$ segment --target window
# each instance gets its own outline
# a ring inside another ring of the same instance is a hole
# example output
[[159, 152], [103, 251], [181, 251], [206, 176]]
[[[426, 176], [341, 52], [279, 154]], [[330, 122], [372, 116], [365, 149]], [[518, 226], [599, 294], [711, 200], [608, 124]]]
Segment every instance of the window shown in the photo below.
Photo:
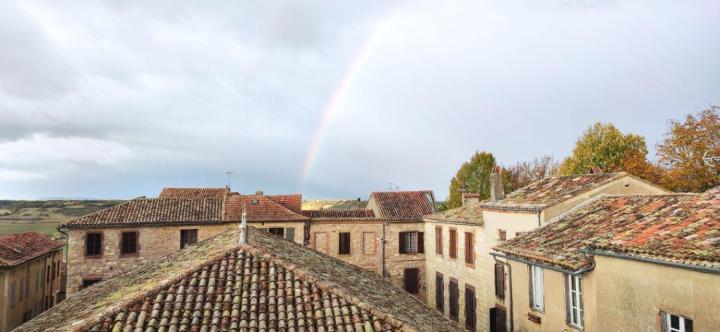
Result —
[[98, 278], [96, 279], [83, 279], [82, 282], [82, 287], [83, 289], [88, 287], [92, 285], [101, 281], [102, 280]]
[[662, 332], [693, 332], [693, 322], [691, 319], [678, 315], [676, 315], [661, 311], [661, 318]]
[[436, 226], [435, 229], [435, 240], [436, 254], [441, 255], [443, 254], [443, 246], [442, 227], [440, 226]]
[[459, 297], [458, 281], [452, 277], [449, 282], [449, 315], [452, 320], [459, 321], [459, 301], [458, 297]]
[[399, 253], [403, 254], [407, 254], [424, 253], [424, 232], [399, 232]]
[[184, 230], [181, 230], [180, 243], [180, 249], [182, 249], [190, 245], [197, 243], [198, 236], [198, 232], [197, 229], [188, 229]]
[[376, 237], [375, 232], [363, 232], [363, 254], [368, 255], [374, 255], [376, 252]]
[[568, 321], [571, 325], [582, 328], [583, 324], [583, 320], [582, 315], [583, 311], [582, 306], [582, 297], [581, 276], [575, 275], [568, 275], [567, 279], [568, 281], [567, 291], [568, 297]]
[[503, 332], [507, 331], [506, 326], [506, 312], [505, 308], [497, 304], [495, 307], [490, 309], [490, 332]]
[[504, 279], [505, 277], [503, 264], [499, 263], [495, 263], [495, 295], [500, 298], [504, 298], [505, 292], [505, 283]]
[[351, 252], [350, 232], [340, 232], [339, 235], [338, 250], [338, 254], [343, 255], [349, 255]]
[[284, 237], [285, 232], [285, 229], [281, 227], [270, 227], [272, 228], [268, 228], [268, 232], [272, 234], [277, 236]]
[[542, 311], [544, 310], [544, 293], [543, 270], [540, 266], [530, 265], [530, 293], [531, 291], [530, 304], [531, 308]]
[[[102, 256], [102, 233], [86, 233], [85, 244], [86, 248], [85, 252], [86, 256]], [[50, 277], [51, 275], [47, 276]]]
[[436, 309], [442, 313], [443, 311], [444, 313], [444, 285], [443, 276], [440, 272], [436, 273], [435, 288], [435, 295]]
[[404, 288], [408, 293], [415, 294], [419, 294], [419, 268], [407, 268], [403, 270], [404, 280]]
[[120, 255], [130, 255], [138, 253], [138, 232], [123, 232], [121, 235], [121, 250]]
[[476, 306], [475, 291], [474, 287], [469, 285], [465, 285], [465, 318], [466, 316], [465, 325], [466, 329], [474, 331], [476, 326]]
[[457, 258], [457, 230], [453, 228], [449, 228], [449, 254], [450, 258]]
[[507, 235], [505, 230], [501, 229], [498, 229], [497, 231], [498, 235], [498, 239], [501, 241], [505, 241], [507, 239]]
[[470, 265], [474, 265], [474, 240], [473, 233], [471, 232], [465, 232], [465, 263]]
[[285, 239], [290, 240], [288, 241], [294, 242], [294, 233], [295, 229], [291, 227], [287, 228], [285, 228]]

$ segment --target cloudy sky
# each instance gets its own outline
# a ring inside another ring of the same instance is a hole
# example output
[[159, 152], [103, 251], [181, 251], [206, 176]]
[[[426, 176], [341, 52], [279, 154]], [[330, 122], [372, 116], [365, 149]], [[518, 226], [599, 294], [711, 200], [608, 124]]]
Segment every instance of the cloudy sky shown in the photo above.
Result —
[[233, 171], [232, 188], [241, 192], [302, 193], [308, 198], [366, 198], [371, 190], [386, 190], [390, 182], [402, 189], [432, 189], [443, 199], [452, 174], [475, 150], [488, 150], [505, 164], [549, 153], [560, 159], [570, 152], [576, 138], [592, 121], [612, 122], [624, 131], [644, 135], [652, 147], [659, 142], [670, 120], [720, 102], [720, 2], [716, 1], [359, 1], [136, 1], [21, 1], [0, 1], [0, 199], [28, 199], [54, 197], [129, 198], [142, 195], [155, 196], [163, 186], [225, 186], [227, 169]]

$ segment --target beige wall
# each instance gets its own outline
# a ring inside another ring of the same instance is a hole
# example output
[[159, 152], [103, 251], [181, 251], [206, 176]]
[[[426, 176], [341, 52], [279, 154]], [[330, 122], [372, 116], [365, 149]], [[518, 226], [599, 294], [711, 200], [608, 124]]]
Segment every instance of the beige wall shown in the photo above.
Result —
[[592, 272], [599, 285], [608, 285], [608, 287], [598, 287], [596, 294], [597, 303], [592, 310], [596, 311], [597, 321], [602, 322], [605, 331], [660, 331], [659, 318], [659, 310], [693, 319], [694, 331], [720, 331], [720, 275], [700, 272], [655, 264], [595, 255], [596, 267]]
[[385, 251], [385, 267], [390, 281], [398, 287], [404, 288], [404, 270], [408, 268], [419, 268], [419, 291], [418, 298], [425, 302], [426, 298], [426, 289], [425, 254], [399, 254], [399, 236], [400, 232], [416, 231], [417, 232], [424, 232], [424, 222], [391, 222], [386, 224], [385, 229], [385, 238], [386, 242]]
[[[12, 268], [0, 268], [0, 332], [8, 331], [22, 324], [25, 312], [29, 312], [34, 317], [57, 303], [57, 296], [60, 289], [60, 270], [62, 266], [62, 259], [63, 255], [61, 249], [32, 260]], [[11, 307], [10, 290], [14, 280], [16, 291], [16, 304]], [[21, 286], [23, 281], [28, 283], [28, 293], [23, 295], [20, 301]], [[47, 280], [47, 270], [50, 266], [50, 281]]]
[[[443, 275], [444, 299], [443, 315], [449, 318], [449, 279], [453, 278], [458, 280], [459, 294], [459, 314], [458, 321], [464, 326], [466, 321], [465, 308], [466, 300], [464, 291], [467, 284], [475, 289], [476, 303], [476, 321], [477, 331], [486, 331], [489, 325], [488, 318], [488, 310], [494, 303], [494, 297], [487, 281], [491, 276], [487, 274], [492, 268], [492, 262], [485, 239], [483, 227], [477, 225], [442, 223], [427, 220], [425, 224], [425, 238], [427, 305], [436, 309], [436, 297], [435, 278], [438, 272]], [[465, 263], [465, 232], [473, 232], [475, 264], [471, 266]], [[457, 259], [450, 258], [449, 253], [450, 242], [449, 237], [449, 231], [452, 227], [458, 232], [457, 251]], [[436, 247], [436, 227], [442, 227], [442, 254], [437, 254]]]
[[[346, 262], [377, 273], [381, 274], [381, 242], [382, 222], [350, 221], [313, 221], [310, 225], [310, 230], [309, 247]], [[339, 255], [339, 232], [350, 232], [351, 252], [349, 255]], [[321, 244], [323, 248], [318, 248], [315, 240], [324, 238], [325, 243]]]
[[[276, 227], [289, 228], [294, 228], [294, 237], [293, 242], [297, 243], [302, 245], [305, 244], [305, 235], [304, 231], [305, 227], [305, 222], [275, 222], [272, 221], [268, 222], [248, 222], [249, 226], [261, 228], [272, 228]], [[233, 228], [237, 229], [238, 224], [234, 224]]]

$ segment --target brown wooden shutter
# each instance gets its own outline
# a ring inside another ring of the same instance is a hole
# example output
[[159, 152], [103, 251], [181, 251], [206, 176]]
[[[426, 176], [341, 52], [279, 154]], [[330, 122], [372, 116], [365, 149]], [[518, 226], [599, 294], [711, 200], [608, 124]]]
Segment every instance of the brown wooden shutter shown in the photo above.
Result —
[[407, 253], [406, 250], [407, 248], [406, 239], [404, 235], [404, 232], [400, 232], [399, 235], [399, 252], [400, 254], [404, 254]]
[[442, 227], [440, 226], [436, 226], [435, 229], [435, 238], [436, 254], [442, 255], [443, 253], [442, 229]]
[[497, 297], [504, 298], [505, 294], [505, 281], [504, 268], [503, 264], [499, 263], [495, 263], [495, 293]]
[[469, 264], [474, 264], [474, 253], [473, 246], [474, 248], [473, 237], [473, 233], [469, 232], [465, 232], [465, 262]]
[[457, 258], [457, 231], [454, 229], [450, 229], [449, 236], [450, 234], [450, 241], [449, 256], [452, 258]]
[[496, 331], [500, 331], [504, 332], [507, 331], [506, 326], [506, 313], [504, 308], [497, 306], [496, 307], [495, 323]]
[[440, 312], [444, 312], [444, 288], [443, 275], [437, 271], [436, 276], [435, 289], [436, 305], [436, 309], [440, 311]]
[[418, 241], [417, 246], [417, 252], [420, 253], [424, 253], [424, 232], [418, 232], [417, 241]]

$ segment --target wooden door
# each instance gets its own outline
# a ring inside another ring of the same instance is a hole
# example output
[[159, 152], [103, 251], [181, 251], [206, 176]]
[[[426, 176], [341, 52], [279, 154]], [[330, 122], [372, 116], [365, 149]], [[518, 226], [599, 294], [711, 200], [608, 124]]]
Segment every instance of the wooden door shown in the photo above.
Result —
[[404, 271], [404, 289], [408, 292], [412, 294], [419, 294], [419, 268], [405, 268]]

